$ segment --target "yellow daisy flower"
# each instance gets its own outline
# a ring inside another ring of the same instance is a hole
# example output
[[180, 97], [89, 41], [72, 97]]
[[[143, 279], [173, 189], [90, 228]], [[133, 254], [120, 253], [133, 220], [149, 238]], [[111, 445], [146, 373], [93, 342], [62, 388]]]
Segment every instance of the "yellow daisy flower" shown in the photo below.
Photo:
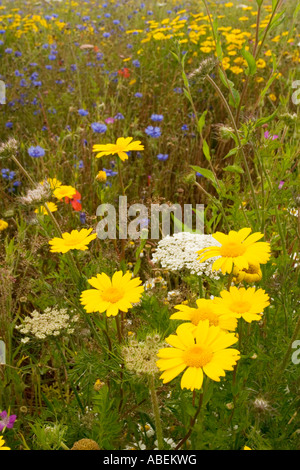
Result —
[[61, 200], [65, 197], [72, 198], [76, 193], [76, 189], [71, 186], [66, 185], [62, 185], [58, 187], [53, 191], [53, 195], [58, 199]]
[[270, 259], [270, 244], [266, 242], [256, 242], [263, 237], [263, 233], [257, 232], [252, 234], [248, 237], [251, 231], [251, 228], [243, 228], [237, 232], [235, 231], [230, 231], [228, 235], [224, 234], [220, 232], [216, 232], [213, 236], [222, 246], [213, 246], [202, 249], [197, 253], [201, 256], [197, 259], [201, 262], [213, 257], [220, 257], [212, 264], [212, 271], [221, 269], [222, 273], [231, 273], [233, 266], [235, 266], [241, 270], [248, 269], [249, 264], [264, 264]]
[[[54, 178], [47, 178], [47, 182], [49, 183], [51, 189], [54, 190], [62, 185], [62, 184], [58, 179]], [[41, 185], [45, 184], [44, 183], [44, 181], [40, 182]]]
[[107, 176], [106, 172], [101, 170], [101, 172], [100, 170], [96, 176], [96, 180], [100, 182], [105, 182], [107, 180]]
[[255, 290], [255, 287], [251, 287], [247, 289], [243, 288], [238, 289], [237, 287], [233, 286], [228, 291], [224, 290], [220, 292], [220, 298], [215, 298], [215, 306], [216, 310], [225, 314], [235, 315], [237, 319], [241, 317], [248, 323], [261, 320], [263, 311], [270, 303], [268, 294], [262, 289]]
[[5, 230], [8, 226], [8, 223], [5, 221], [1, 219], [0, 220], [0, 231], [1, 231]]
[[0, 437], [0, 450], [12, 450], [8, 447], [4, 446], [5, 444], [4, 438], [1, 436]]
[[99, 158], [103, 156], [117, 154], [123, 162], [124, 161], [129, 158], [126, 152], [144, 150], [144, 146], [138, 141], [131, 142], [134, 138], [130, 137], [125, 138], [121, 137], [117, 139], [116, 144], [97, 144], [93, 146], [93, 152], [98, 152], [95, 158]]
[[[40, 215], [48, 215], [48, 213], [45, 207], [43, 206], [38, 207], [40, 208], [35, 209], [35, 211], [34, 212]], [[57, 211], [57, 209], [58, 209], [56, 204], [52, 202], [47, 202], [47, 205], [50, 211], [53, 212]]]
[[213, 380], [219, 382], [221, 376], [225, 376], [225, 370], [232, 370], [240, 356], [239, 350], [226, 348], [237, 342], [237, 338], [234, 334], [223, 331], [217, 326], [210, 326], [208, 319], [199, 323], [193, 334], [188, 324], [183, 324], [178, 327], [176, 331], [176, 335], [171, 335], [165, 340], [172, 348], [169, 347], [159, 350], [158, 355], [159, 359], [157, 363], [158, 368], [163, 372], [160, 378], [167, 384], [182, 372], [185, 371], [181, 379], [181, 389], [186, 388], [190, 390], [201, 389], [203, 381], [203, 373]]
[[233, 277], [234, 282], [238, 283], [243, 282], [253, 283], [254, 282], [259, 282], [262, 278], [262, 272], [259, 264], [252, 264], [250, 263], [247, 269], [243, 269], [241, 270], [236, 267], [234, 267], [233, 271], [234, 279]]
[[177, 305], [174, 307], [180, 311], [171, 315], [170, 319], [182, 320], [186, 320], [191, 322], [196, 328], [200, 321], [208, 320], [210, 326], [219, 326], [223, 330], [230, 330], [234, 331], [236, 329], [237, 323], [235, 316], [231, 315], [225, 315], [221, 312], [217, 311], [217, 313], [214, 308], [214, 299], [196, 299], [197, 308], [192, 308], [183, 304]]
[[51, 246], [50, 252], [54, 252], [65, 253], [73, 249], [84, 251], [88, 249], [87, 245], [96, 238], [97, 234], [89, 235], [93, 229], [91, 228], [89, 229], [83, 229], [79, 231], [73, 229], [71, 233], [66, 232], [62, 234], [62, 238], [56, 237], [50, 240], [49, 243]]
[[144, 291], [144, 287], [140, 285], [142, 281], [139, 277], [132, 279], [132, 274], [129, 272], [123, 275], [122, 270], [114, 273], [111, 280], [106, 273], [97, 274], [97, 276], [88, 280], [89, 284], [95, 289], [86, 290], [82, 292], [80, 300], [87, 313], [97, 312], [102, 313], [106, 311], [107, 316], [116, 316], [119, 311], [126, 312], [134, 305], [132, 304], [139, 302], [141, 295]]

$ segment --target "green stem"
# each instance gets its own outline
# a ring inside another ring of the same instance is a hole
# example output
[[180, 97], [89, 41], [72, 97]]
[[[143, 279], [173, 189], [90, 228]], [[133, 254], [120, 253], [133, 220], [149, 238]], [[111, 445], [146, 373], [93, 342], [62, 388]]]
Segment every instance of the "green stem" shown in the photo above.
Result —
[[233, 126], [234, 130], [242, 155], [247, 176], [250, 186], [254, 204], [255, 206], [258, 221], [260, 221], [259, 210], [255, 193], [254, 187], [251, 176], [250, 171], [247, 160], [239, 134], [235, 119], [229, 106], [223, 94], [220, 89], [214, 81], [209, 75], [206, 75], [206, 79], [210, 82], [217, 92], [221, 99], [228, 113]]
[[204, 394], [204, 390], [200, 392], [198, 407], [194, 416], [191, 420], [190, 423], [190, 427], [188, 431], [184, 437], [177, 445], [175, 449], [176, 450], [180, 449], [190, 436], [193, 430], [193, 428], [197, 420], [197, 418], [200, 412], [202, 407]]
[[153, 411], [154, 415], [156, 431], [156, 435], [158, 443], [158, 450], [162, 450], [164, 449], [164, 445], [162, 429], [160, 417], [159, 406], [156, 392], [155, 387], [155, 382], [154, 375], [150, 375], [149, 380], [149, 386]]
[[[68, 378], [70, 383], [70, 385], [78, 403], [79, 407], [81, 408], [82, 412], [86, 412], [85, 411], [84, 407], [80, 399], [77, 391], [75, 386], [72, 381]], [[59, 341], [55, 340], [56, 345], [59, 351], [63, 362], [66, 368], [66, 372], [67, 371], [67, 367], [68, 365], [62, 350], [60, 346]]]

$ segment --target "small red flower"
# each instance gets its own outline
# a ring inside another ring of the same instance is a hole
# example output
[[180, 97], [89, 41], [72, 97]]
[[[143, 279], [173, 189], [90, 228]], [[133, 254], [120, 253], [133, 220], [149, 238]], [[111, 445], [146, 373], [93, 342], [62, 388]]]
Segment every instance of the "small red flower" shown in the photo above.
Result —
[[124, 67], [122, 69], [118, 70], [118, 74], [124, 77], [125, 78], [129, 78], [130, 76], [130, 72], [128, 68]]
[[76, 189], [76, 191], [75, 195], [71, 198], [65, 197], [65, 201], [67, 204], [70, 203], [75, 211], [81, 211], [82, 207], [81, 202], [81, 195]]

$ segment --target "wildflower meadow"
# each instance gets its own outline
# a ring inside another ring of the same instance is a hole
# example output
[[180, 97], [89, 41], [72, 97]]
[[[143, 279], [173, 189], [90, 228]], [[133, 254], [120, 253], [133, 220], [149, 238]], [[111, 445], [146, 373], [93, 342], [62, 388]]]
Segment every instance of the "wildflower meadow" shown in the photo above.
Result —
[[299, 392], [300, 378], [300, 279], [299, 275], [300, 199], [299, 161], [300, 97], [300, 3], [296, 0], [39, 0], [0, 0], [0, 371], [0, 450], [98, 450], [130, 456], [140, 451], [193, 455], [202, 450], [300, 450]]

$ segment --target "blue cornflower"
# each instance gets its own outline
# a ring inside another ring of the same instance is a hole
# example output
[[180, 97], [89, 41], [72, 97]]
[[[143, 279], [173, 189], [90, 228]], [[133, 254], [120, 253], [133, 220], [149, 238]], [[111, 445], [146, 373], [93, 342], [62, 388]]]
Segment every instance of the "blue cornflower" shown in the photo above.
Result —
[[163, 120], [163, 115], [156, 114], [152, 114], [150, 119], [153, 121], [159, 122]]
[[136, 67], [140, 67], [140, 64], [139, 60], [135, 59], [137, 60], [133, 60], [132, 62], [132, 65]]
[[11, 121], [7, 121], [9, 122], [6, 122], [5, 126], [7, 127], [5, 128], [12, 128], [13, 127], [13, 123]]
[[173, 89], [174, 92], [180, 94], [183, 92], [182, 89], [183, 88], [177, 87]]
[[161, 131], [159, 127], [148, 126], [145, 130], [146, 134], [151, 137], [157, 138], [161, 135]]
[[86, 214], [84, 212], [80, 212], [79, 218], [80, 216], [80, 222], [83, 224], [87, 223], [86, 222]]
[[36, 158], [43, 157], [45, 155], [45, 151], [42, 147], [38, 146], [34, 147], [35, 146], [31, 146], [28, 150], [28, 154], [32, 157]]
[[168, 154], [161, 154], [161, 153], [157, 155], [157, 159], [161, 161], [166, 161], [168, 158]]
[[181, 129], [184, 131], [188, 130], [188, 125], [184, 124], [185, 125], [182, 125]]
[[114, 119], [119, 120], [125, 119], [123, 115], [121, 114], [123, 113], [117, 113], [114, 117]]
[[106, 132], [107, 130], [107, 126], [104, 124], [96, 122], [95, 122], [91, 124], [91, 127], [94, 132], [102, 134]]
[[142, 98], [143, 96], [143, 94], [139, 92], [136, 92], [134, 96], [138, 98]]
[[87, 116], [89, 113], [89, 112], [83, 109], [79, 109], [78, 112], [79, 115], [83, 116]]
[[110, 37], [110, 33], [108, 32], [104, 32], [103, 35], [104, 38], [109, 38]]
[[10, 54], [14, 51], [10, 48], [6, 48], [5, 50], [5, 54], [6, 53]]

